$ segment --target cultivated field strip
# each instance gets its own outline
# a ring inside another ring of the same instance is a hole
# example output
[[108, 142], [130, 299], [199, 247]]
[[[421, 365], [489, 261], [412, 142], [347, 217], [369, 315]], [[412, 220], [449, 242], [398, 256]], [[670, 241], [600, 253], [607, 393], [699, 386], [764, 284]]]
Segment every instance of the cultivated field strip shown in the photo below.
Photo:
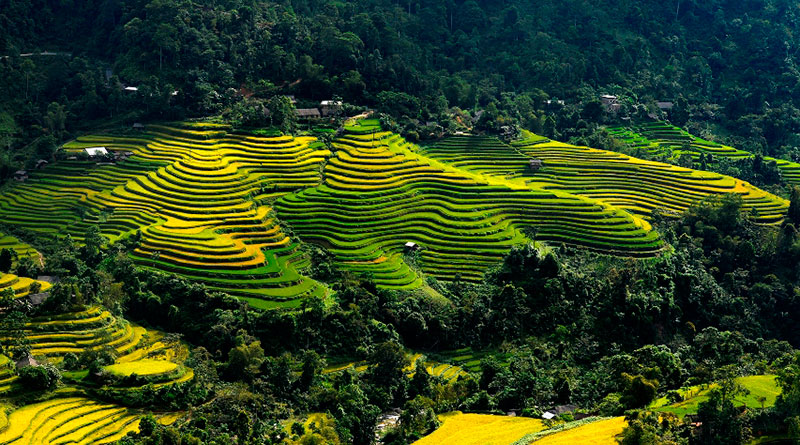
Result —
[[0, 234], [0, 250], [5, 249], [12, 251], [15, 256], [12, 262], [12, 267], [15, 267], [20, 260], [28, 258], [36, 264], [41, 264], [41, 254], [28, 244], [22, 242], [15, 237], [8, 235], [4, 235]]
[[[112, 242], [131, 236], [139, 241], [131, 256], [138, 265], [177, 274], [244, 299], [257, 307], [297, 307], [304, 297], [326, 295], [326, 287], [299, 273], [310, 265], [309, 257], [290, 233], [330, 249], [340, 267], [350, 272], [371, 274], [382, 288], [411, 289], [421, 286], [424, 274], [449, 281], [457, 277], [476, 282], [516, 244], [528, 240], [522, 231], [535, 227], [536, 241], [577, 246], [614, 255], [648, 257], [658, 254], [664, 245], [645, 218], [657, 207], [679, 212], [707, 196], [738, 192], [761, 223], [780, 222], [787, 203], [733, 178], [644, 161], [614, 153], [556, 143], [531, 134], [511, 147], [495, 138], [470, 136], [448, 138], [430, 147], [420, 148], [381, 128], [377, 121], [362, 120], [339, 133], [329, 147], [314, 138], [283, 136], [267, 137], [236, 134], [228, 126], [202, 123], [149, 125], [146, 132], [82, 136], [64, 147], [76, 156], [32, 173], [31, 178], [0, 196], [0, 222], [55, 236], [69, 235], [80, 242], [93, 224]], [[116, 163], [84, 159], [82, 148], [103, 145], [113, 152], [131, 152], [131, 156]], [[544, 168], [532, 172], [528, 162], [535, 157], [544, 162]], [[422, 247], [413, 253], [404, 248], [408, 241]]]
[[[709, 154], [713, 156], [737, 160], [754, 157], [752, 153], [710, 141], [704, 140], [666, 122], [651, 122], [628, 126], [613, 126], [608, 128], [609, 133], [615, 138], [632, 147], [645, 150], [652, 154], [658, 154], [670, 157], [677, 156], [686, 153], [696, 159], [702, 154]], [[771, 157], [764, 155], [763, 160], [775, 162], [785, 181], [792, 184], [800, 184], [800, 163]]]
[[[118, 441], [130, 432], [138, 432], [140, 419], [144, 413], [113, 404], [95, 401], [81, 396], [57, 398], [24, 406], [10, 413], [8, 427], [0, 433], [0, 444], [7, 445], [46, 444], [60, 445], [75, 444], [100, 444]], [[160, 416], [159, 421], [165, 422], [171, 420], [171, 416]]]
[[[78, 158], [64, 161], [34, 173], [32, 178], [0, 197], [0, 222], [56, 235], [69, 234], [80, 242], [89, 226], [98, 225], [111, 242], [141, 232], [141, 243], [131, 256], [139, 265], [182, 275], [215, 289], [246, 299], [261, 307], [296, 305], [301, 297], [324, 294], [324, 288], [296, 271], [308, 265], [308, 259], [286, 235], [273, 215], [268, 202], [281, 193], [318, 184], [320, 180], [319, 166], [330, 153], [322, 144], [309, 137], [258, 137], [233, 134], [225, 127], [177, 124], [173, 126], [149, 125], [147, 133], [112, 135], [91, 135], [80, 138], [64, 146]], [[84, 147], [105, 146], [111, 151], [134, 153], [127, 160], [116, 163], [99, 163], [82, 160], [77, 156]]]
[[4, 355], [0, 355], [0, 396], [10, 392], [16, 388], [15, 382], [18, 378], [15, 372], [15, 364], [10, 358]]
[[[30, 353], [35, 357], [57, 363], [67, 354], [74, 354], [78, 356], [88, 351], [110, 351], [116, 359], [116, 368], [118, 373], [128, 369], [133, 373], [138, 368], [146, 369], [155, 366], [168, 370], [169, 379], [165, 378], [159, 379], [157, 383], [175, 383], [179, 380], [185, 381], [192, 379], [184, 377], [192, 371], [174, 363], [183, 357], [176, 357], [176, 350], [181, 351], [181, 345], [167, 345], [160, 341], [163, 336], [160, 332], [146, 329], [115, 316], [100, 306], [90, 306], [86, 310], [34, 317], [27, 322], [22, 330], [29, 344]], [[5, 337], [11, 333], [0, 330], [0, 339]], [[154, 364], [155, 361], [173, 362], [174, 366], [166, 363]]]
[[351, 127], [333, 142], [336, 152], [324, 168], [324, 184], [282, 197], [274, 204], [279, 217], [288, 222], [304, 240], [323, 244], [333, 252], [343, 268], [371, 273], [378, 284], [392, 288], [410, 288], [420, 285], [420, 275], [404, 261], [404, 243], [413, 242], [425, 247], [419, 254], [418, 266], [426, 273], [441, 279], [451, 280], [457, 275], [469, 280], [478, 280], [489, 266], [498, 262], [511, 246], [524, 240], [519, 229], [526, 226], [538, 227], [537, 240], [577, 245], [600, 251], [633, 256], [652, 256], [661, 249], [662, 243], [646, 222], [599, 201], [558, 192], [512, 186], [501, 181], [489, 181], [485, 176], [445, 165], [413, 152], [410, 144], [395, 134], [383, 131], [374, 123], [362, 121], [361, 125]]
[[[632, 213], [648, 217], [656, 208], [681, 213], [692, 205], [710, 196], [734, 193], [742, 197], [745, 210], [756, 215], [756, 221], [767, 224], [781, 222], [788, 206], [786, 201], [738, 179], [714, 173], [683, 168], [672, 165], [638, 159], [619, 153], [557, 142], [525, 132], [522, 139], [509, 145], [495, 138], [478, 136], [456, 136], [419, 150], [428, 156], [467, 170], [504, 178], [511, 181], [522, 181], [534, 189], [554, 190], [595, 199]], [[541, 160], [544, 166], [536, 171], [528, 165], [531, 159]]]
[[10, 288], [14, 293], [15, 298], [22, 298], [32, 293], [34, 284], [38, 284], [38, 292], [44, 292], [48, 290], [53, 286], [50, 283], [25, 277], [20, 277], [14, 274], [6, 273], [0, 273], [0, 291]]

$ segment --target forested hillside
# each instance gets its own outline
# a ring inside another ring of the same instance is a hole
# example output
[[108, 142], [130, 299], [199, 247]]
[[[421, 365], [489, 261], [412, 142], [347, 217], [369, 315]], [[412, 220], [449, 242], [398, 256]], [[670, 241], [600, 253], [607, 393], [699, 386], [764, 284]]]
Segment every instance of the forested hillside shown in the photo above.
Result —
[[[547, 98], [562, 99], [575, 108], [553, 115], [558, 126], [573, 128], [580, 117], [597, 120], [596, 109], [583, 110], [585, 103], [603, 92], [619, 95], [626, 107], [658, 100], [676, 101], [673, 121], [701, 128], [720, 127], [717, 133], [745, 150], [775, 154], [794, 150], [800, 113], [791, 101], [798, 98], [797, 6], [791, 1], [582, 1], [578, 0], [527, 2], [508, 0], [426, 2], [366, 0], [342, 2], [313, 1], [259, 2], [252, 1], [118, 0], [70, 2], [4, 0], [0, 13], [0, 54], [7, 56], [0, 64], [2, 146], [18, 146], [44, 133], [57, 138], [88, 123], [133, 112], [159, 118], [217, 113], [241, 99], [237, 92], [265, 97], [278, 93], [316, 100], [339, 96], [352, 103], [380, 106], [395, 114], [426, 119], [441, 117], [449, 105], [469, 110], [495, 105], [528, 128], [544, 115]], [[121, 86], [136, 86], [139, 94], [124, 94]], [[19, 57], [47, 50], [57, 55]]]

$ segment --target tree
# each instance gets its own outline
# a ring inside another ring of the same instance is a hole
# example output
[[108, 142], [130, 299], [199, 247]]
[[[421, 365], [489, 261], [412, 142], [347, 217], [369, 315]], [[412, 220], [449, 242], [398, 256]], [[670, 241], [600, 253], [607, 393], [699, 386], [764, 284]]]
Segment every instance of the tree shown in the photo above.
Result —
[[351, 384], [342, 388], [338, 394], [338, 402], [334, 414], [337, 420], [337, 429], [344, 442], [350, 442], [354, 445], [369, 445], [373, 443], [375, 428], [380, 411], [378, 407], [371, 404], [362, 390], [356, 385]]
[[369, 357], [368, 361], [370, 368], [368, 372], [368, 380], [377, 386], [384, 388], [393, 388], [400, 384], [405, 376], [404, 369], [408, 364], [408, 360], [402, 347], [399, 343], [391, 341], [377, 344], [374, 351]]
[[787, 214], [787, 222], [790, 222], [796, 226], [794, 227], [800, 227], [800, 187], [796, 186], [790, 186], [790, 201], [789, 208]]
[[3, 147], [10, 151], [13, 144], [19, 131], [19, 129], [14, 120], [11, 114], [4, 112], [0, 112], [0, 147]]
[[248, 381], [252, 380], [259, 371], [260, 366], [264, 360], [264, 351], [261, 346], [261, 342], [256, 340], [248, 344], [241, 344], [230, 350], [226, 367], [227, 373], [231, 378]]
[[52, 390], [59, 386], [61, 379], [61, 375], [57, 368], [49, 364], [23, 367], [19, 371], [19, 376], [22, 384], [26, 389], [35, 390]]
[[712, 389], [708, 400], [700, 403], [698, 407], [698, 415], [703, 424], [697, 443], [711, 443], [723, 445], [731, 445], [745, 443], [750, 436], [750, 429], [749, 424], [742, 410], [734, 406], [733, 402], [728, 398], [732, 393], [721, 389]]
[[62, 105], [56, 102], [53, 102], [48, 105], [44, 119], [46, 127], [50, 133], [56, 137], [56, 139], [61, 139], [65, 131], [67, 116], [66, 108]]
[[302, 360], [302, 372], [299, 383], [302, 390], [306, 391], [310, 388], [325, 366], [325, 360], [316, 352], [312, 350], [303, 351], [301, 358]]
[[434, 402], [429, 398], [422, 396], [418, 396], [405, 403], [400, 419], [400, 428], [404, 439], [411, 441], [422, 437], [436, 428], [439, 424], [434, 407]]
[[84, 239], [84, 244], [81, 248], [81, 259], [86, 263], [90, 265], [96, 264], [99, 261], [101, 250], [108, 241], [106, 237], [102, 235], [99, 227], [95, 225], [91, 225], [86, 229]]
[[622, 376], [623, 382], [623, 386], [621, 402], [629, 408], [641, 408], [647, 406], [657, 396], [658, 381], [646, 379], [641, 375], [631, 375], [623, 372]]
[[668, 413], [655, 413], [637, 410], [627, 416], [628, 425], [625, 429], [620, 443], [623, 445], [670, 445], [687, 444], [688, 440], [682, 433], [679, 426], [681, 423], [675, 414]]
[[282, 95], [274, 95], [267, 103], [271, 125], [276, 127], [286, 134], [294, 133], [297, 125], [297, 118], [294, 105], [292, 103], [290, 98]]
[[20, 359], [30, 352], [30, 345], [25, 328], [26, 324], [29, 320], [25, 313], [18, 311], [13, 311], [0, 317], [0, 332], [2, 332], [2, 337], [0, 340], [0, 346], [2, 354], [15, 359]]
[[10, 249], [4, 248], [0, 252], [0, 271], [7, 273], [11, 270], [13, 259], [13, 253]]

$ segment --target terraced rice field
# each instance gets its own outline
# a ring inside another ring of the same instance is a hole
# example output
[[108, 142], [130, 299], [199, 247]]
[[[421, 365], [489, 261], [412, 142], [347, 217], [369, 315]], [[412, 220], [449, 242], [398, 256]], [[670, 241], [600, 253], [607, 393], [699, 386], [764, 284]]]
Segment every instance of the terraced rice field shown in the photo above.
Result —
[[0, 396], [10, 392], [15, 389], [15, 382], [17, 379], [14, 368], [15, 364], [10, 358], [4, 355], [0, 355]]
[[[91, 307], [84, 311], [64, 313], [53, 316], [32, 318], [26, 325], [24, 331], [30, 344], [31, 354], [40, 361], [59, 363], [67, 353], [77, 355], [90, 350], [108, 350], [116, 359], [115, 363], [104, 369], [112, 375], [124, 377], [136, 374], [145, 380], [124, 380], [104, 388], [106, 395], [131, 391], [146, 385], [152, 389], [189, 382], [194, 376], [193, 371], [181, 364], [188, 354], [184, 345], [162, 342], [163, 334], [145, 329], [114, 316], [100, 307]], [[110, 443], [118, 440], [131, 431], [136, 431], [143, 412], [88, 398], [80, 391], [68, 386], [56, 391], [54, 399], [20, 407], [9, 416], [8, 426], [0, 429], [0, 444], [79, 444]], [[0, 395], [18, 389], [13, 371], [14, 362], [0, 355]], [[174, 421], [175, 413], [159, 416], [162, 422]], [[72, 372], [76, 376], [69, 378], [79, 379], [80, 372]], [[6, 333], [0, 331], [0, 338]]]
[[16, 298], [21, 298], [30, 294], [32, 289], [31, 286], [35, 283], [39, 284], [39, 292], [45, 292], [53, 286], [49, 282], [41, 281], [25, 277], [20, 277], [14, 274], [10, 274], [0, 273], [0, 291], [10, 288], [13, 290]]
[[[57, 398], [25, 406], [10, 413], [8, 427], [0, 433], [0, 444], [6, 445], [15, 444], [19, 445], [34, 444], [99, 444], [115, 442], [123, 437], [129, 432], [137, 432], [143, 412], [125, 408], [114, 404], [99, 402], [80, 396]], [[164, 416], [158, 421], [167, 422], [172, 421], [172, 416]]]
[[444, 379], [445, 381], [452, 382], [456, 380], [460, 377], [465, 377], [469, 375], [464, 369], [459, 366], [448, 363], [444, 363], [433, 360], [420, 353], [415, 353], [410, 356], [411, 365], [408, 367], [407, 371], [414, 373], [422, 366], [430, 375]]
[[[774, 405], [781, 391], [777, 383], [775, 375], [757, 375], [736, 378], [736, 382], [748, 391], [747, 393], [736, 396], [732, 402], [737, 406], [745, 406], [752, 409], [768, 408]], [[658, 399], [648, 408], [654, 411], [661, 412], [669, 412], [682, 417], [688, 414], [696, 413], [700, 403], [709, 399], [710, 392], [717, 384], [703, 386], [695, 386], [678, 391], [685, 399], [671, 405], [664, 396]]]
[[39, 317], [32, 318], [26, 325], [24, 330], [30, 343], [32, 355], [57, 361], [66, 354], [71, 353], [78, 355], [88, 349], [97, 350], [104, 348], [109, 348], [113, 350], [120, 356], [130, 353], [140, 347], [144, 336], [148, 333], [146, 329], [132, 324], [113, 315], [100, 307], [96, 306], [84, 311], [64, 313], [55, 316]]
[[[111, 242], [141, 233], [141, 242], [131, 255], [139, 266], [172, 272], [243, 299], [260, 308], [297, 307], [305, 297], [328, 295], [326, 287], [300, 273], [311, 264], [300, 242], [318, 243], [331, 250], [339, 267], [357, 273], [369, 273], [382, 288], [413, 289], [423, 286], [423, 278], [480, 280], [486, 269], [500, 261], [512, 245], [527, 241], [522, 229], [537, 227], [536, 241], [578, 246], [600, 252], [633, 257], [650, 257], [662, 251], [663, 243], [644, 217], [657, 207], [680, 211], [706, 196], [730, 192], [742, 194], [747, 208], [757, 208], [760, 222], [779, 222], [788, 203], [732, 178], [643, 161], [613, 153], [556, 143], [533, 135], [511, 146], [491, 137], [455, 137], [422, 149], [379, 127], [378, 121], [362, 120], [345, 127], [329, 148], [312, 137], [259, 137], [238, 135], [225, 125], [196, 123], [148, 126], [148, 132], [87, 135], [64, 146], [75, 154], [89, 146], [104, 146], [114, 152], [131, 152], [132, 156], [118, 163], [99, 163], [75, 157], [34, 172], [28, 181], [16, 185], [0, 198], [0, 222], [55, 236], [67, 234], [80, 241], [89, 227], [96, 224]], [[545, 169], [530, 172], [527, 162], [533, 157], [545, 160]], [[414, 242], [423, 249], [411, 256], [405, 249], [406, 242]]]
[[480, 371], [480, 362], [482, 359], [490, 356], [493, 357], [501, 363], [506, 363], [509, 355], [493, 350], [476, 351], [471, 348], [462, 348], [462, 349], [440, 352], [436, 354], [436, 359], [446, 363], [450, 363], [461, 368], [467, 372], [476, 373]]
[[458, 274], [468, 280], [479, 280], [488, 266], [497, 263], [511, 246], [525, 240], [519, 229], [528, 226], [538, 226], [537, 240], [581, 246], [595, 250], [632, 256], [651, 256], [659, 252], [663, 244], [647, 222], [599, 201], [560, 192], [531, 188], [463, 170], [420, 155], [408, 141], [361, 120], [361, 125], [349, 128], [332, 143], [336, 151], [323, 170], [324, 184], [279, 198], [275, 205], [278, 216], [289, 223], [302, 240], [324, 245], [333, 253], [342, 267], [358, 272], [371, 273], [377, 283], [387, 288], [402, 289], [414, 288], [421, 284], [420, 274], [404, 260], [404, 243], [413, 242], [423, 247], [417, 265], [422, 272], [440, 279], [451, 280]]
[[[424, 154], [467, 170], [524, 183], [530, 188], [564, 192], [597, 200], [646, 218], [657, 208], [675, 212], [682, 212], [695, 203], [710, 196], [734, 193], [741, 196], [746, 210], [756, 209], [758, 222], [769, 224], [780, 222], [788, 207], [786, 201], [738, 179], [714, 173], [688, 169], [666, 164], [639, 159], [615, 152], [571, 145], [552, 141], [525, 131], [523, 139], [508, 145], [495, 138], [475, 136], [458, 136], [446, 139], [433, 146], [419, 149]], [[528, 164], [531, 159], [542, 160], [543, 168], [533, 171]]]
[[4, 235], [0, 234], [0, 250], [7, 249], [14, 252], [17, 255], [12, 264], [14, 268], [20, 259], [27, 258], [31, 258], [36, 264], [41, 264], [41, 254], [28, 244], [22, 242], [15, 237], [8, 235]]
[[107, 366], [105, 370], [115, 375], [124, 376], [135, 374], [142, 376], [157, 376], [173, 372], [179, 367], [176, 363], [160, 360], [139, 360], [139, 361], [120, 363]]
[[530, 442], [537, 445], [565, 445], [582, 444], [605, 445], [614, 445], [618, 443], [617, 438], [623, 431], [627, 424], [623, 416], [591, 422], [577, 427], [568, 429], [544, 436], [540, 439]]
[[[151, 380], [159, 386], [187, 382], [193, 378], [193, 371], [176, 363], [185, 358], [182, 345], [167, 345], [160, 341], [163, 336], [160, 332], [146, 329], [116, 317], [100, 307], [95, 306], [83, 311], [64, 313], [55, 316], [37, 317], [31, 319], [26, 325], [24, 331], [30, 344], [30, 352], [35, 357], [57, 363], [67, 354], [79, 355], [88, 350], [109, 350], [116, 358], [117, 363], [110, 366], [109, 371], [113, 373], [135, 373], [141, 376], [158, 377]], [[0, 338], [5, 333], [0, 330]]]
[[[421, 353], [410, 353], [406, 355], [410, 363], [405, 369], [406, 373], [411, 376], [415, 373], [419, 366], [423, 366], [428, 373], [433, 376], [439, 377], [449, 382], [453, 382], [460, 377], [469, 375], [470, 374], [461, 367], [453, 364], [440, 362], [429, 358]], [[359, 373], [368, 370], [368, 365], [366, 361], [347, 361], [332, 364], [325, 368], [322, 372], [326, 374], [341, 372], [349, 369]]]
[[454, 412], [439, 416], [442, 425], [433, 433], [414, 443], [416, 445], [508, 445], [527, 435], [545, 429], [544, 423], [540, 419], [479, 414], [464, 414], [460, 412]]
[[[623, 126], [613, 126], [608, 128], [609, 133], [617, 139], [632, 147], [644, 149], [650, 153], [663, 155], [671, 157], [687, 153], [697, 160], [701, 153], [736, 160], [753, 157], [752, 153], [710, 141], [704, 140], [666, 122], [650, 122], [627, 127]], [[800, 163], [765, 156], [763, 160], [776, 162], [777, 166], [786, 182], [793, 184], [800, 184]]]
[[141, 231], [142, 240], [132, 257], [139, 265], [179, 274], [264, 307], [298, 305], [300, 297], [325, 294], [324, 287], [300, 275], [296, 269], [308, 266], [308, 260], [280, 226], [268, 202], [280, 193], [317, 184], [321, 162], [330, 154], [322, 144], [309, 137], [247, 137], [230, 133], [225, 126], [195, 125], [160, 126], [150, 125], [146, 134], [128, 135], [92, 135], [79, 138], [64, 147], [77, 153], [84, 147], [103, 146], [114, 152], [132, 152], [133, 156], [123, 162], [105, 165], [77, 159], [64, 161], [35, 172], [29, 180], [0, 197], [0, 222], [50, 234], [68, 234], [80, 241], [89, 225], [98, 224], [104, 236], [114, 241]]

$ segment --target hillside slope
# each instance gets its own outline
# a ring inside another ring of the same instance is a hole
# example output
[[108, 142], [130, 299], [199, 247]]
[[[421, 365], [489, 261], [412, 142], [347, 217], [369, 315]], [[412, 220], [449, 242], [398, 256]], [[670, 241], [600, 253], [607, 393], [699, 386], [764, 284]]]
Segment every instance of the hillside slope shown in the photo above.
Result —
[[[417, 289], [425, 275], [447, 280], [459, 277], [475, 282], [515, 244], [526, 242], [531, 227], [538, 242], [571, 245], [620, 256], [649, 257], [658, 254], [664, 245], [646, 220], [656, 207], [679, 212], [707, 197], [736, 192], [757, 222], [772, 224], [782, 221], [787, 202], [735, 178], [636, 159], [609, 151], [567, 145], [529, 134], [511, 146], [491, 137], [456, 136], [423, 149], [380, 127], [377, 121], [363, 120], [349, 126], [327, 146], [313, 137], [241, 135], [222, 124], [186, 123], [148, 126], [146, 132], [121, 131], [81, 137], [65, 146], [68, 158], [38, 171], [0, 196], [0, 222], [52, 236], [69, 235], [80, 242], [94, 224], [111, 243], [129, 237], [137, 244], [131, 255], [137, 265], [180, 275], [244, 299], [261, 308], [296, 307], [305, 296], [325, 296], [327, 288], [302, 273], [311, 263], [302, 242], [318, 243], [331, 251], [340, 268], [359, 273], [371, 273], [380, 286], [398, 289]], [[86, 159], [83, 148], [103, 145], [120, 159]], [[545, 166], [535, 171], [528, 164], [531, 159], [542, 160]], [[422, 248], [418, 251], [404, 247], [410, 242]]]

